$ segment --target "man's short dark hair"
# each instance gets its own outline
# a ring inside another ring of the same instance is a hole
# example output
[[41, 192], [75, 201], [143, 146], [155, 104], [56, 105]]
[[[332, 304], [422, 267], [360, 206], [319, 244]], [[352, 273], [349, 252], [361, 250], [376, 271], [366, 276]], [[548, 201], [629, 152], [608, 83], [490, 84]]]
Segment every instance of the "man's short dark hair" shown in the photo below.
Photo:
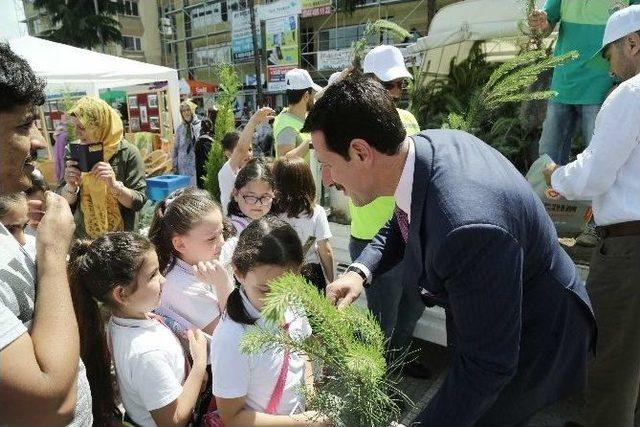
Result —
[[305, 93], [310, 92], [311, 92], [311, 88], [305, 88], [307, 89], [293, 90], [287, 90], [286, 93], [288, 104], [289, 105], [293, 105], [299, 103]]
[[45, 100], [45, 95], [44, 91], [46, 83], [42, 78], [37, 77], [25, 59], [15, 54], [6, 43], [0, 43], [0, 112], [6, 112], [11, 110], [18, 106], [23, 106], [31, 104], [38, 106], [43, 104]]
[[225, 134], [221, 142], [221, 143], [223, 150], [233, 152], [238, 143], [240, 135], [238, 132], [234, 131], [233, 132], [229, 132]]
[[380, 83], [362, 75], [356, 75], [347, 78], [328, 87], [322, 96], [315, 104], [307, 116], [302, 132], [323, 131], [327, 148], [349, 160], [348, 153], [350, 142], [354, 139], [362, 139], [379, 152], [389, 155], [395, 155], [407, 135], [392, 98]]

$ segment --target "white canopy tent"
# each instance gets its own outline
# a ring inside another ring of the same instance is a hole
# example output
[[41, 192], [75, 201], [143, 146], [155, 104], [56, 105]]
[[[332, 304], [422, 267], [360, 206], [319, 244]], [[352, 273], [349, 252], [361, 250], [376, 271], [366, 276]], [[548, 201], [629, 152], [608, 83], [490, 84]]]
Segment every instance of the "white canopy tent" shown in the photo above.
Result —
[[56, 93], [64, 90], [77, 91], [83, 91], [90, 95], [98, 96], [101, 89], [123, 87], [160, 81], [168, 81], [169, 108], [173, 118], [174, 128], [180, 123], [179, 100], [179, 82], [176, 70], [169, 68], [96, 52], [29, 36], [9, 40], [10, 48], [19, 55], [26, 59], [37, 75], [45, 78], [47, 82], [46, 93]]

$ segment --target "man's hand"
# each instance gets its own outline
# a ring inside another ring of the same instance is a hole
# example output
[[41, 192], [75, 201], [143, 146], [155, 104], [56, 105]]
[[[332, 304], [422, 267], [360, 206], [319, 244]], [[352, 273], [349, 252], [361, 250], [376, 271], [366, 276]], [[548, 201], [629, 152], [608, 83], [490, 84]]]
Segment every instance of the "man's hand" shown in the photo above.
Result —
[[75, 224], [73, 216], [68, 203], [64, 198], [50, 191], [45, 194], [46, 200], [46, 204], [44, 207], [44, 213], [38, 227], [38, 234], [36, 243], [37, 253], [38, 257], [44, 256], [45, 252], [52, 250], [66, 256], [72, 241], [75, 229]]
[[559, 165], [558, 165], [553, 162], [549, 162], [551, 163], [546, 164], [542, 172], [547, 186], [551, 187], [551, 177], [554, 171], [559, 168]]
[[547, 31], [549, 29], [550, 25], [548, 21], [546, 12], [539, 10], [533, 10], [528, 18], [528, 23], [531, 29], [536, 30], [543, 32]]
[[363, 290], [363, 281], [361, 276], [353, 271], [349, 271], [342, 275], [336, 280], [329, 284], [326, 289], [327, 298], [334, 304], [338, 304], [338, 308], [344, 307], [350, 304], [357, 299]]

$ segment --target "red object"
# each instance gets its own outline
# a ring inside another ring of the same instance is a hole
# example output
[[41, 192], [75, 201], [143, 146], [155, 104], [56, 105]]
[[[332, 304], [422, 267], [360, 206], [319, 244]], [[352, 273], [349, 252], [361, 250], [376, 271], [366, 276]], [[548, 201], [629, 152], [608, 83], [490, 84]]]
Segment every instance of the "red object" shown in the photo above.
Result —
[[214, 93], [217, 87], [213, 84], [195, 80], [186, 80], [190, 88], [191, 96], [195, 96], [200, 95], [207, 93]]

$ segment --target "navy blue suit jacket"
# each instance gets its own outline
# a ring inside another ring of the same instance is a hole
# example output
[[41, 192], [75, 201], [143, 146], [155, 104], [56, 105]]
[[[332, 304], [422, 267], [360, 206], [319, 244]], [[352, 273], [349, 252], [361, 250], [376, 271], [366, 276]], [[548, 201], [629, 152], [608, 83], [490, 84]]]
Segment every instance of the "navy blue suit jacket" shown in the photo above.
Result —
[[444, 383], [417, 420], [428, 426], [463, 426], [505, 424], [525, 420], [540, 408], [584, 387], [586, 379], [586, 364], [595, 336], [595, 323], [585, 287], [573, 262], [559, 245], [554, 226], [539, 199], [519, 172], [498, 152], [480, 140], [464, 132], [447, 130], [430, 130], [414, 136], [416, 154], [408, 244], [404, 244], [394, 216], [357, 259], [376, 275], [403, 261], [405, 286], [419, 286], [426, 304], [443, 306], [446, 310], [448, 339], [452, 354], [452, 362]]

